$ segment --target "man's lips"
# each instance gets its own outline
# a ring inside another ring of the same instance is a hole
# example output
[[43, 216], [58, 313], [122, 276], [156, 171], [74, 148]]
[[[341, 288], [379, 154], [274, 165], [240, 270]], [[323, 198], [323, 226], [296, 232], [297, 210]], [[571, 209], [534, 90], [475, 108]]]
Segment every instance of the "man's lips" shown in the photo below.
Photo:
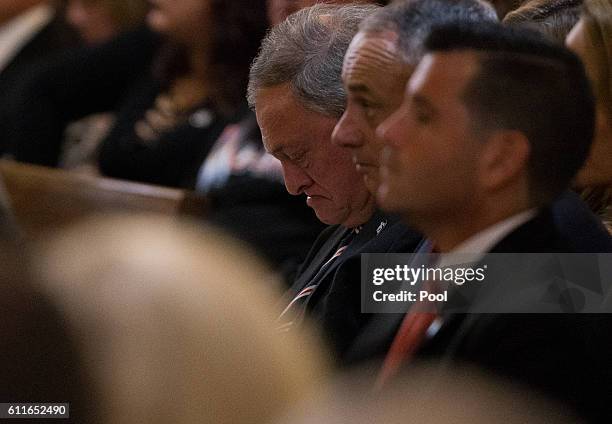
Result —
[[326, 198], [326, 197], [321, 195], [309, 193], [305, 193], [308, 199], [309, 198], [315, 199], [320, 198]]
[[308, 195], [307, 193], [307, 197], [306, 202], [309, 207], [314, 208], [315, 206], [318, 202], [328, 200], [326, 197], [317, 195]]

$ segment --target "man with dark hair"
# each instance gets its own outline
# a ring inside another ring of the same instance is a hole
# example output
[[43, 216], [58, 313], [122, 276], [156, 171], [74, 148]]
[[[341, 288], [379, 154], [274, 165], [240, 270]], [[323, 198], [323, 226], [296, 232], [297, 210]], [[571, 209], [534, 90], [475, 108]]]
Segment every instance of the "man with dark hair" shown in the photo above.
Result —
[[[433, 32], [426, 43], [427, 53], [411, 77], [402, 106], [377, 129], [385, 144], [381, 184], [377, 198], [383, 208], [398, 213], [427, 236], [427, 245], [442, 253], [462, 253], [479, 256], [490, 253], [584, 252], [583, 245], [566, 234], [555, 221], [550, 209], [552, 201], [566, 189], [586, 158], [593, 137], [594, 103], [582, 64], [573, 53], [530, 34], [524, 34], [492, 24], [448, 26]], [[409, 312], [404, 318], [382, 367], [378, 382], [388, 380], [397, 370], [398, 365], [412, 358], [444, 357], [449, 360], [475, 363], [492, 371], [527, 383], [572, 405], [589, 419], [600, 420], [610, 414], [604, 399], [610, 391], [612, 380], [608, 364], [612, 351], [608, 340], [612, 324], [608, 316], [561, 314], [495, 314], [475, 315], [451, 314], [427, 315]], [[607, 389], [594, 390], [595, 381], [601, 382]], [[525, 298], [523, 307], [536, 299]]]
[[[579, 59], [568, 51], [548, 44], [536, 37], [509, 30], [502, 31], [496, 26], [475, 31], [461, 26], [436, 31], [429, 39], [427, 47], [431, 52], [420, 65], [421, 73], [414, 76], [402, 107], [380, 128], [389, 150], [399, 154], [390, 156], [392, 161], [399, 162], [400, 149], [391, 133], [402, 140], [411, 140], [401, 127], [401, 134], [389, 131], [400, 130], [400, 125], [411, 123], [405, 114], [409, 111], [423, 124], [428, 124], [435, 112], [431, 99], [410, 90], [426, 76], [434, 91], [441, 85], [430, 74], [435, 71], [446, 77], [439, 64], [456, 64], [455, 72], [464, 71], [455, 77], [456, 102], [464, 114], [448, 122], [445, 130], [464, 131], [456, 137], [476, 140], [461, 150], [456, 145], [457, 153], [469, 158], [480, 156], [468, 148], [483, 149], [496, 145], [501, 151], [492, 151], [490, 160], [496, 159], [495, 153], [501, 155], [499, 161], [484, 165], [506, 165], [509, 175], [494, 174], [501, 182], [512, 183], [513, 196], [506, 196], [511, 189], [504, 184], [504, 191], [498, 190], [492, 179], [483, 177], [486, 187], [479, 188], [485, 201], [494, 196], [510, 207], [502, 207], [493, 201], [504, 214], [546, 205], [567, 188], [574, 175], [586, 158], [593, 135], [594, 111], [593, 99]], [[389, 176], [378, 196], [386, 209], [419, 214], [412, 219], [420, 220], [421, 211], [413, 211], [412, 201], [404, 195], [426, 175], [420, 173], [413, 178], [408, 173], [424, 172], [412, 167], [395, 173], [392, 163], [388, 163]], [[467, 217], [458, 207], [479, 209], [479, 215], [469, 216], [472, 226], [479, 226], [474, 218], [487, 212], [484, 204], [466, 186], [471, 180], [456, 178], [448, 173], [435, 179], [442, 186], [463, 185], [463, 190], [453, 190], [454, 199], [446, 199], [454, 213], [439, 219], [434, 216], [425, 218], [442, 233], [441, 226], [454, 226], [458, 223], [448, 221], [452, 216]], [[464, 177], [479, 178], [474, 162], [447, 157], [447, 161], [453, 160], [454, 166], [465, 166]], [[431, 189], [421, 195], [443, 199]], [[498, 144], [482, 143], [492, 138]], [[448, 103], [449, 93], [445, 91], [444, 100]], [[465, 121], [465, 127], [458, 127], [461, 121]], [[552, 165], [556, 172], [549, 172]], [[442, 184], [442, 178], [449, 180]]]

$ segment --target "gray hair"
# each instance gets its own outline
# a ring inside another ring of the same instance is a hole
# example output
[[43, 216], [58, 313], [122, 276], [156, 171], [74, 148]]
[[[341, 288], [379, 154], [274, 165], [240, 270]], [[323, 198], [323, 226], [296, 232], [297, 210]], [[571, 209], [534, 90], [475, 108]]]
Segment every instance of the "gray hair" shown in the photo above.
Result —
[[477, 24], [481, 22], [498, 22], [496, 10], [487, 2], [482, 0], [408, 0], [406, 1], [397, 1], [388, 6], [383, 8], [363, 21], [360, 26], [360, 31], [367, 33], [378, 33], [386, 31], [392, 31], [398, 35], [397, 44], [399, 48], [401, 57], [407, 64], [414, 65], [418, 64], [424, 53], [424, 41], [434, 27], [454, 22], [465, 22]]
[[259, 89], [288, 83], [297, 99], [308, 109], [329, 116], [340, 117], [346, 108], [346, 96], [341, 77], [344, 56], [353, 37], [357, 32], [359, 23], [380, 7], [373, 5], [346, 5], [318, 4], [309, 8], [303, 9], [289, 16], [285, 21], [271, 29], [262, 44], [260, 51], [251, 68], [247, 96], [249, 106], [255, 109], [255, 98]]

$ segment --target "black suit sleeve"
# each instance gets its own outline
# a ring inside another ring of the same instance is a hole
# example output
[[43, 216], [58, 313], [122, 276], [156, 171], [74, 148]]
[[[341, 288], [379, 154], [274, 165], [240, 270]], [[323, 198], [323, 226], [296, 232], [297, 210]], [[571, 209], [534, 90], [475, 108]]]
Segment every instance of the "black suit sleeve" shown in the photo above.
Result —
[[116, 109], [128, 89], [139, 79], [148, 74], [154, 54], [159, 44], [158, 37], [143, 27], [93, 49], [80, 49], [69, 51], [39, 68], [35, 74], [21, 87], [19, 98], [3, 119], [2, 125], [6, 127], [4, 145], [5, 149], [21, 161], [53, 166], [57, 164], [65, 127], [69, 122], [94, 113]]

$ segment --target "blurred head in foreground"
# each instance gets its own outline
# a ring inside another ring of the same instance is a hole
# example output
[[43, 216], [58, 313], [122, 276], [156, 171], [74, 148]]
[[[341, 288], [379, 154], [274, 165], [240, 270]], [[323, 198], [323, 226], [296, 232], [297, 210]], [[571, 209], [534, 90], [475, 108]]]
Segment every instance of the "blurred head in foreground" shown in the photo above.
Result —
[[168, 219], [151, 217], [116, 218], [87, 222], [68, 231], [46, 245], [39, 270], [53, 299], [61, 305], [78, 337], [100, 396], [99, 413], [104, 423], [264, 423], [313, 388], [323, 373], [308, 337], [299, 343], [289, 335], [281, 339], [274, 331], [275, 310], [272, 306], [274, 277], [251, 254], [212, 230], [202, 233]]
[[70, 403], [72, 419], [76, 422], [82, 422], [86, 416], [83, 405], [92, 403], [85, 399], [90, 395], [91, 387], [85, 374], [82, 358], [74, 339], [68, 330], [67, 321], [58, 308], [33, 282], [28, 273], [28, 264], [26, 253], [12, 243], [0, 240], [0, 333], [2, 344], [0, 348], [0, 402], [35, 402]]
[[373, 423], [396, 424], [414, 423], [425, 424], [485, 424], [502, 422], [509, 424], [577, 423], [581, 422], [572, 412], [562, 406], [552, 402], [524, 387], [511, 384], [504, 380], [494, 379], [474, 368], [461, 368], [450, 370], [432, 366], [420, 368], [410, 368], [410, 375], [406, 375], [382, 392], [374, 393], [359, 373], [346, 377], [308, 401], [300, 404], [293, 413], [282, 418], [275, 424], [368, 424]]

